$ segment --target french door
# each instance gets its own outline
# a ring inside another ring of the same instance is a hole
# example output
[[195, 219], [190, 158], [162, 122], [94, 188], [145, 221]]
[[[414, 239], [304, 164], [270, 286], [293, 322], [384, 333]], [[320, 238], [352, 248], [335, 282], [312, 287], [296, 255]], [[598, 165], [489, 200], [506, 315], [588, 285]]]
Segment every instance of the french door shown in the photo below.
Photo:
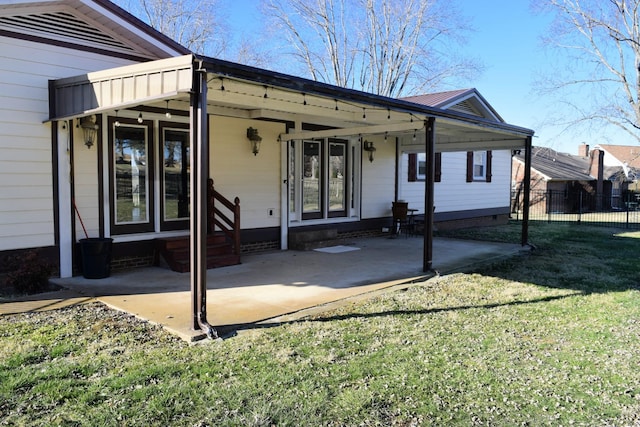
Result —
[[348, 141], [335, 139], [325, 139], [306, 141], [291, 141], [289, 148], [289, 198], [290, 219], [297, 221], [319, 220], [332, 218], [347, 217], [353, 204], [354, 169], [353, 160], [353, 149]]

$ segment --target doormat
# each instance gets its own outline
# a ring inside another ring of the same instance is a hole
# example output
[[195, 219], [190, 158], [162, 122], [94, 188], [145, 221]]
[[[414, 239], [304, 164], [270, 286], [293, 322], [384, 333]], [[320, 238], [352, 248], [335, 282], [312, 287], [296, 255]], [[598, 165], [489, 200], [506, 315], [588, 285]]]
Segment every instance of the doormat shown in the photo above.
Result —
[[327, 253], [333, 253], [333, 254], [353, 251], [360, 250], [360, 248], [356, 247], [340, 245], [336, 246], [313, 249], [315, 251]]

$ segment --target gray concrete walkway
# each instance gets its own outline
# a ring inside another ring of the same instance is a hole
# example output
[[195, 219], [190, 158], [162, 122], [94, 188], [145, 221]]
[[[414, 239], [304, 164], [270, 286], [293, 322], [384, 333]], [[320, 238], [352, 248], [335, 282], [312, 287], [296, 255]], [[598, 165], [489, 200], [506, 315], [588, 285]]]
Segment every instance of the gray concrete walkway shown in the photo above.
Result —
[[[528, 250], [519, 245], [435, 238], [433, 266], [437, 273], [422, 273], [422, 238], [393, 238], [380, 237], [354, 240], [340, 247], [328, 248], [328, 252], [310, 251], [281, 251], [243, 256], [241, 265], [207, 270], [207, 309], [209, 322], [222, 333], [247, 327], [258, 322], [275, 321], [293, 313], [301, 315], [301, 311], [411, 282], [426, 280], [434, 275], [470, 270], [477, 264], [491, 262]], [[54, 280], [65, 289], [64, 294], [55, 293], [12, 303], [0, 304], [0, 314], [44, 309], [96, 299], [110, 306], [158, 324], [190, 341], [202, 339], [202, 331], [192, 329], [191, 310], [190, 273], [177, 273], [157, 267], [115, 273], [109, 278], [94, 280], [78, 277]]]

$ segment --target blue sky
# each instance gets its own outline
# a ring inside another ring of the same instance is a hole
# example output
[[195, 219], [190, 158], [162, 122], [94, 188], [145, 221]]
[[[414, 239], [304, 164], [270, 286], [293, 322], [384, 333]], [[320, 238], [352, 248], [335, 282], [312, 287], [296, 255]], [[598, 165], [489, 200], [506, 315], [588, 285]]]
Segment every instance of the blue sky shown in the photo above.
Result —
[[[540, 41], [541, 36], [548, 30], [551, 17], [534, 14], [530, 9], [528, 0], [460, 0], [459, 4], [466, 14], [475, 30], [470, 36], [465, 49], [468, 54], [478, 58], [486, 67], [484, 73], [475, 81], [467, 85], [476, 88], [503, 118], [508, 123], [532, 129], [537, 133], [532, 144], [539, 146], [549, 146], [559, 151], [577, 154], [577, 146], [584, 142], [594, 145], [600, 143], [636, 144], [621, 134], [618, 138], [608, 142], [603, 135], [589, 135], [571, 132], [560, 135], [560, 129], [544, 125], [544, 119], [555, 106], [548, 101], [536, 96], [532, 85], [538, 73], [552, 72], [557, 64], [545, 63], [546, 57]], [[234, 31], [246, 31], [259, 23], [259, 15], [256, 11], [258, 0], [234, 0], [229, 10], [230, 23]], [[610, 130], [606, 136], [609, 140], [612, 135]]]

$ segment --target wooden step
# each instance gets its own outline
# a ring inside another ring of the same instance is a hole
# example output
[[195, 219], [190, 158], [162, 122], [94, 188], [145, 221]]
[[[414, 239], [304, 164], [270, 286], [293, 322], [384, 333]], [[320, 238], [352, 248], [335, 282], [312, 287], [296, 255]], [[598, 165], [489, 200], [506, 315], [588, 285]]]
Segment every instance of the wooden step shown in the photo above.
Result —
[[[156, 239], [156, 245], [159, 249], [168, 250], [172, 250], [177, 249], [184, 248], [188, 250], [190, 243], [190, 238], [187, 236], [181, 236], [177, 237], [160, 238]], [[207, 237], [207, 244], [219, 244], [226, 243], [226, 240], [224, 234], [208, 234]]]
[[[171, 270], [181, 272], [188, 272], [190, 269], [190, 241], [188, 236], [186, 237], [180, 237], [162, 238], [156, 239], [156, 265], [161, 265], [163, 260]], [[223, 234], [207, 235], [207, 269], [240, 264], [240, 256], [235, 254], [233, 250], [233, 246], [227, 242]]]

